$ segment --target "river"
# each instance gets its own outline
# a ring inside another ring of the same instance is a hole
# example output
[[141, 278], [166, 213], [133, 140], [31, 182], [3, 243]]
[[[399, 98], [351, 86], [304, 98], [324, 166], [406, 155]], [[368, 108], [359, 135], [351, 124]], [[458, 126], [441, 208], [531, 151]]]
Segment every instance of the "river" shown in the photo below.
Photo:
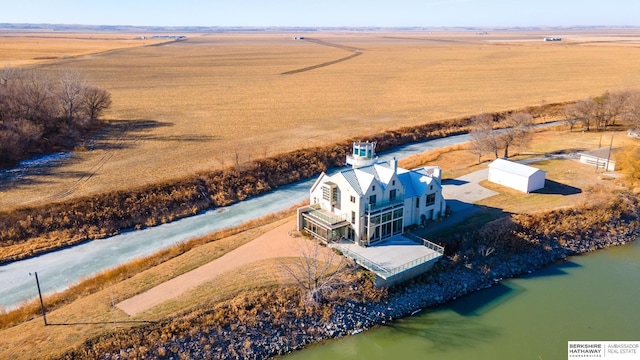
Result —
[[[251, 198], [227, 207], [215, 209], [197, 215], [154, 227], [135, 231], [127, 231], [115, 236], [99, 240], [91, 241], [72, 247], [0, 266], [0, 306], [9, 309], [37, 296], [37, 290], [34, 277], [29, 274], [37, 271], [43, 293], [49, 293], [61, 291], [83, 279], [137, 258], [142, 257], [192, 238], [226, 228], [237, 226], [247, 221], [286, 209], [307, 199], [309, 190], [316, 177], [281, 187], [271, 192]], [[457, 135], [403, 146], [380, 154], [380, 160], [385, 161], [395, 157], [399, 159], [433, 149], [462, 143], [468, 141], [468, 135]], [[29, 169], [11, 169], [8, 173], [23, 173]], [[31, 161], [35, 167], [41, 166], [42, 161]], [[56, 156], [56, 161], [67, 159], [63, 155]]]
[[440, 360], [467, 359], [483, 360], [522, 359], [542, 360], [567, 358], [567, 342], [571, 340], [612, 341], [640, 341], [640, 250], [640, 242], [570, 258], [566, 261], [548, 266], [528, 276], [504, 281], [494, 287], [473, 293], [440, 307], [352, 336], [312, 346], [287, 356], [285, 360], [337, 359], [436, 359]]

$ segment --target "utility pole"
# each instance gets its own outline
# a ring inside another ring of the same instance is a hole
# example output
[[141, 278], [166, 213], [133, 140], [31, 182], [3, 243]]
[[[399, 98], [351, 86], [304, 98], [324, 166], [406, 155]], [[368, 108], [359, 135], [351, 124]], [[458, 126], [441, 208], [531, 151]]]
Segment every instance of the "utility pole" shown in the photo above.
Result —
[[[44, 323], [44, 325], [47, 326], [48, 324], [46, 318], [46, 311], [44, 305], [40, 286], [37, 272], [34, 272], [37, 285], [37, 286], [39, 297], [42, 312]], [[31, 275], [31, 273], [28, 274]]]
[[611, 155], [613, 140], [613, 134], [612, 132], [611, 139], [609, 149], [607, 157], [607, 161], [605, 167], [605, 172], [608, 171], [609, 164]]

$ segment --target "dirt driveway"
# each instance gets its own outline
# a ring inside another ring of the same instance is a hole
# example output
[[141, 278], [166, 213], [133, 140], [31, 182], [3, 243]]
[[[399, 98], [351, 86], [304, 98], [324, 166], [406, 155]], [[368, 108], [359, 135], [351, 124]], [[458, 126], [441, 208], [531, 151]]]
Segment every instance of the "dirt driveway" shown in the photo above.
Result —
[[300, 255], [300, 242], [305, 240], [301, 237], [290, 237], [289, 232], [295, 229], [295, 221], [290, 221], [264, 234], [252, 241], [200, 267], [176, 277], [144, 292], [121, 302], [116, 306], [129, 315], [133, 316], [163, 302], [179, 295], [206, 282], [210, 281], [223, 274], [248, 264], [261, 260], [280, 257], [292, 257]]

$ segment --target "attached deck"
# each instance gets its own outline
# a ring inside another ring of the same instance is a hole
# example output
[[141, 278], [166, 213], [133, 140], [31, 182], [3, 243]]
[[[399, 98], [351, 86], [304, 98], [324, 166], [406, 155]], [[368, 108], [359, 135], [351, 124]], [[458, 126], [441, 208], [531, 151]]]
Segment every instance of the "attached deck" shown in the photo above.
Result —
[[416, 276], [430, 270], [433, 265], [444, 253], [444, 248], [438, 245], [416, 236], [407, 234], [408, 235], [399, 235], [382, 241], [373, 246], [363, 247], [350, 242], [342, 242], [329, 245], [339, 250], [346, 256], [365, 268], [375, 273], [377, 286], [389, 286]]

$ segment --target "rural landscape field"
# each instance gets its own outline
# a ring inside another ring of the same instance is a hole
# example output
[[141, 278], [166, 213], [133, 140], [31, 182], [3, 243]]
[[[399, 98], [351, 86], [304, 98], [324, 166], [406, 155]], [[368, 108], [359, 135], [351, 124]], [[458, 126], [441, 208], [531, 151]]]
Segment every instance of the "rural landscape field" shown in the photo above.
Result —
[[[35, 297], [12, 308], [0, 308], [0, 358], [130, 358], [257, 358], [282, 355], [316, 342], [354, 334], [385, 323], [403, 330], [397, 319], [415, 315], [482, 288], [503, 288], [501, 280], [528, 274], [552, 263], [573, 265], [568, 256], [632, 242], [638, 235], [640, 174], [638, 139], [627, 135], [629, 114], [616, 113], [605, 127], [588, 129], [589, 118], [570, 128], [565, 110], [581, 99], [591, 100], [608, 92], [627, 96], [627, 105], [640, 100], [640, 34], [637, 28], [505, 30], [438, 29], [428, 30], [363, 30], [184, 32], [152, 32], [0, 31], [0, 74], [15, 68], [35, 69], [54, 76], [76, 70], [93, 86], [109, 91], [112, 102], [95, 131], [79, 141], [73, 150], [59, 148], [51, 163], [0, 170], [0, 264], [7, 265], [91, 243], [108, 243], [111, 239], [91, 241], [123, 233], [141, 236], [127, 242], [158, 242], [190, 229], [157, 226], [238, 202], [341, 164], [352, 139], [375, 139], [383, 150], [408, 142], [470, 132], [473, 141], [472, 119], [486, 112], [497, 126], [521, 109], [531, 110], [536, 122], [554, 122], [535, 130], [527, 125], [527, 139], [509, 149], [512, 161], [532, 162], [547, 173], [545, 189], [525, 194], [484, 180], [478, 184], [495, 194], [469, 204], [478, 211], [456, 214], [451, 210], [436, 220], [406, 228], [445, 246], [442, 259], [427, 273], [390, 288], [375, 288], [372, 274], [349, 261], [331, 263], [339, 253], [309, 240], [305, 231], [295, 231], [294, 211], [300, 204], [263, 216], [231, 215], [248, 221], [192, 237], [89, 275], [60, 292], [44, 294], [48, 314]], [[451, 187], [466, 183], [460, 177], [483, 170], [499, 155], [485, 148], [477, 154], [472, 141], [446, 145], [398, 161], [406, 169], [435, 165], [442, 167], [442, 177]], [[316, 247], [315, 264], [341, 281], [310, 305], [307, 290], [291, 270], [293, 264], [310, 260], [300, 244]], [[577, 152], [611, 145], [622, 171], [605, 172], [576, 161]], [[473, 340], [462, 324], [453, 324], [447, 337]], [[419, 338], [410, 330], [404, 335], [428, 343], [434, 325], [428, 320]], [[122, 304], [143, 295], [134, 312]], [[157, 236], [145, 235], [143, 228], [166, 229]], [[542, 42], [545, 36], [562, 36], [562, 41]], [[234, 212], [227, 207], [207, 212], [223, 214]], [[169, 287], [178, 282], [185, 287], [179, 291]], [[271, 194], [289, 197], [281, 188]]]
[[113, 104], [106, 116], [108, 123], [85, 146], [60, 165], [1, 184], [0, 210], [21, 207], [185, 177], [204, 170], [238, 164], [298, 148], [320, 145], [391, 129], [488, 112], [511, 110], [528, 106], [572, 101], [610, 91], [632, 88], [640, 81], [640, 32], [630, 30], [566, 31], [562, 43], [542, 43], [545, 32], [491, 32], [482, 35], [472, 31], [394, 32], [316, 32], [305, 34], [304, 40], [293, 40], [299, 33], [188, 34], [187, 39], [149, 47], [151, 40], [133, 40], [149, 34], [69, 34], [11, 33], [0, 38], [0, 53], [10, 54], [8, 66], [30, 65], [53, 73], [70, 68], [79, 70], [88, 80], [112, 93]]

